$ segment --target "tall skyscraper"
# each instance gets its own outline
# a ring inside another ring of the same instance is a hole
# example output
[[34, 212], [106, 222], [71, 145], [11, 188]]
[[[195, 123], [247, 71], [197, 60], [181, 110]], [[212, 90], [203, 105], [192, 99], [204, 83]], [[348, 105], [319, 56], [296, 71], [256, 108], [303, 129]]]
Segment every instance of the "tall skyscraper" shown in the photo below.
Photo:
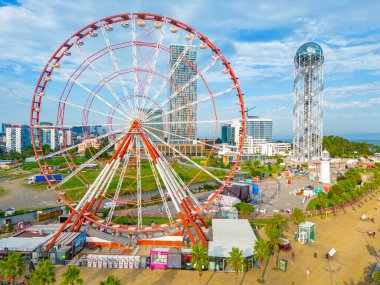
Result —
[[[173, 84], [169, 84], [169, 90], [168, 95], [169, 97], [173, 95], [169, 102], [169, 111], [175, 110], [183, 106], [191, 103], [197, 101], [197, 81], [190, 83], [186, 88], [182, 89], [190, 79], [196, 75], [197, 59], [197, 47], [191, 46], [186, 52], [185, 57], [189, 63], [183, 60], [181, 62], [173, 74], [170, 79]], [[197, 127], [195, 123], [197, 117], [196, 114], [197, 112], [196, 103], [190, 107], [187, 107], [169, 114], [169, 134], [168, 139], [170, 144], [188, 144], [192, 142], [190, 140], [197, 138]], [[169, 46], [171, 52], [169, 62], [169, 70], [175, 65], [182, 52], [186, 49], [186, 45], [173, 44]], [[180, 90], [179, 94], [174, 94]], [[191, 122], [189, 123], [179, 123], [181, 122]], [[180, 137], [182, 137], [189, 139], [187, 140]]]
[[30, 146], [30, 131], [29, 126], [11, 126], [6, 128], [6, 148], [7, 152], [14, 151], [21, 153], [22, 153], [25, 148], [25, 147]]
[[306, 161], [320, 159], [322, 152], [322, 147], [323, 135], [322, 131], [323, 107], [323, 74], [322, 67], [324, 60], [322, 49], [319, 45], [313, 42], [309, 42], [302, 45], [297, 51], [294, 60], [295, 68], [294, 91], [293, 126], [293, 155], [295, 160], [302, 161]]

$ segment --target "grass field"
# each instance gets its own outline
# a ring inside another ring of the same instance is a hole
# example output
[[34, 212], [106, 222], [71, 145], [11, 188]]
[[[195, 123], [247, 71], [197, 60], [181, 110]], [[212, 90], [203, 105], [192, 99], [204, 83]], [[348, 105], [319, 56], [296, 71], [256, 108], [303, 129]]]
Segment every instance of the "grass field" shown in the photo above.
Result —
[[311, 200], [309, 202], [306, 208], [307, 211], [319, 209], [320, 208], [320, 204], [318, 198], [319, 197], [316, 197]]
[[[72, 198], [77, 199], [82, 197], [87, 190], [84, 183], [89, 184], [93, 183], [100, 173], [100, 169], [89, 169], [81, 171], [81, 175], [74, 177], [61, 186], [69, 193]], [[148, 191], [158, 189], [150, 166], [144, 160], [141, 165], [141, 185], [142, 191]], [[178, 175], [185, 183], [189, 183], [199, 172], [200, 170], [194, 168], [190, 168], [179, 164], [174, 164], [173, 167]], [[129, 169], [126, 173], [122, 184], [122, 188], [125, 194], [129, 192], [134, 192], [136, 188], [136, 169]], [[117, 187], [120, 171], [120, 168], [115, 175], [109, 187], [108, 193], [113, 194]], [[193, 182], [207, 181], [212, 179], [208, 174], [201, 172], [194, 180]], [[32, 184], [31, 187], [37, 189], [46, 190], [46, 183], [40, 184]], [[225, 172], [221, 171], [210, 171], [219, 178], [223, 178], [225, 176]], [[160, 177], [159, 178], [162, 186], [164, 185]], [[68, 174], [64, 174], [64, 178], [67, 177]]]

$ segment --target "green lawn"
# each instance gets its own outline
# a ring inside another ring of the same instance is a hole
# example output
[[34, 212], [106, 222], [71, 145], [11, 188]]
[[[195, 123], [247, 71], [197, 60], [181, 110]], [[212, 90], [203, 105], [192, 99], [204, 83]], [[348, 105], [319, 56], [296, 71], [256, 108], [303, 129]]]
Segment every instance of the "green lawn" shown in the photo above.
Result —
[[319, 197], [316, 197], [311, 200], [309, 202], [306, 208], [307, 211], [315, 210], [320, 208], [320, 204], [318, 198]]
[[[144, 160], [141, 165], [141, 183], [142, 191], [145, 191], [157, 189], [156, 183], [150, 167]], [[62, 185], [62, 189], [64, 189], [69, 193], [72, 198], [77, 199], [82, 197], [86, 191], [86, 188], [77, 176], [69, 180], [69, 181]], [[176, 172], [185, 183], [189, 183], [198, 173], [200, 169], [191, 168], [178, 164], [174, 164], [173, 167]], [[129, 169], [126, 173], [121, 189], [127, 190], [128, 186], [131, 191], [136, 190], [136, 169]], [[80, 172], [90, 183], [93, 183], [99, 174], [101, 169], [88, 169]], [[113, 194], [116, 190], [121, 169], [119, 168], [109, 187], [108, 194]], [[210, 176], [202, 171], [193, 182], [207, 181], [212, 179]], [[47, 185], [44, 183], [40, 184], [33, 184], [29, 186], [37, 189], [45, 190]], [[223, 178], [225, 176], [225, 172], [221, 171], [209, 171], [219, 178]], [[160, 177], [159, 178], [162, 186], [165, 187]], [[85, 181], [82, 176], [78, 176], [84, 181]], [[68, 173], [63, 176], [67, 177]]]

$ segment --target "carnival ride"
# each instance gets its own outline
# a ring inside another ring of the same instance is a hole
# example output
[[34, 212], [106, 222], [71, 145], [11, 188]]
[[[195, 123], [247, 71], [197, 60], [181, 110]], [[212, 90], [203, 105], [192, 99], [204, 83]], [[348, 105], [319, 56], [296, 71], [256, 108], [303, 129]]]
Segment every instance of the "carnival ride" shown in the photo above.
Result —
[[[192, 243], [200, 242], [205, 245], [207, 240], [202, 227], [207, 227], [202, 217], [203, 212], [228, 183], [236, 169], [242, 149], [245, 135], [245, 109], [242, 92], [230, 64], [217, 47], [204, 35], [192, 27], [172, 18], [148, 13], [127, 13], [104, 18], [85, 26], [62, 43], [48, 61], [37, 82], [32, 102], [30, 119], [32, 143], [41, 172], [47, 179], [49, 190], [54, 192], [70, 209], [69, 217], [48, 246], [48, 251], [64, 230], [79, 231], [83, 225], [104, 231], [116, 232], [131, 238], [146, 238], [154, 233], [169, 234], [171, 229], [185, 229]], [[219, 119], [228, 117], [228, 113], [240, 119], [239, 141], [230, 171], [221, 178], [206, 167], [217, 147], [214, 140], [199, 140], [194, 133], [202, 129], [216, 138], [221, 124], [230, 121]], [[200, 202], [189, 188], [192, 183], [206, 176], [220, 184], [219, 188], [206, 202]], [[143, 224], [145, 206], [154, 203], [160, 203], [168, 222], [159, 224]], [[60, 181], [55, 180], [48, 161], [55, 157], [63, 157], [69, 173]], [[59, 148], [50, 153], [44, 153], [43, 146], [46, 142], [42, 131], [49, 128], [59, 140]], [[193, 146], [207, 149], [206, 159], [200, 163], [191, 157]], [[191, 177], [178, 174], [178, 159], [193, 167]], [[67, 135], [68, 130], [75, 126], [81, 128], [81, 139], [74, 144]], [[77, 153], [79, 147], [86, 147], [86, 161], [78, 164]], [[143, 193], [148, 189], [156, 189], [158, 198], [149, 197]], [[90, 176], [87, 166], [99, 164], [99, 170]], [[101, 218], [99, 212], [108, 200], [108, 214]], [[103, 130], [103, 134], [91, 135], [93, 129], [99, 127]], [[55, 121], [51, 127], [42, 122]], [[172, 43], [178, 43], [179, 49], [173, 49]], [[147, 186], [143, 183], [148, 180], [154, 183]], [[93, 140], [98, 144], [98, 149], [93, 148]]]

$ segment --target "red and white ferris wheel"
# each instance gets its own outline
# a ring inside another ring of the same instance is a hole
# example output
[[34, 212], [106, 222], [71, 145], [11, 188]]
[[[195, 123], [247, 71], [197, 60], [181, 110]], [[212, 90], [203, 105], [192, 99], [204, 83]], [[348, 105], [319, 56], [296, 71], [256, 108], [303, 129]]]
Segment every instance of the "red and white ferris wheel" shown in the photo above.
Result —
[[[111, 16], [92, 23], [81, 29], [64, 42], [53, 54], [41, 74], [36, 86], [31, 107], [30, 123], [32, 132], [32, 143], [41, 171], [49, 182], [49, 187], [70, 209], [70, 216], [56, 237], [70, 224], [69, 231], [78, 231], [83, 224], [104, 231], [117, 232], [132, 238], [142, 238], [157, 234], [167, 235], [173, 230], [183, 227], [187, 231], [192, 242], [207, 243], [201, 227], [206, 226], [202, 218], [203, 211], [222, 190], [235, 171], [242, 149], [245, 132], [245, 112], [242, 92], [230, 64], [217, 47], [204, 35], [197, 30], [177, 20], [160, 15], [145, 13], [129, 13]], [[230, 170], [222, 175], [207, 166], [218, 149], [213, 141], [218, 137], [221, 124], [229, 122], [228, 117], [240, 119], [239, 143]], [[209, 200], [201, 203], [190, 189], [191, 184], [211, 179], [221, 186]], [[145, 213], [153, 202], [160, 203], [160, 211], [167, 217], [165, 224], [147, 225], [143, 222]], [[68, 172], [62, 181], [55, 181], [49, 162], [58, 157], [64, 160]], [[58, 149], [45, 154], [43, 146], [46, 142], [43, 131], [47, 129], [53, 130], [56, 136], [60, 134]], [[80, 127], [81, 139], [74, 143], [64, 134], [73, 126]], [[205, 149], [205, 157], [194, 159], [191, 155]], [[98, 215], [106, 202], [109, 213], [104, 217]], [[79, 149], [88, 146], [85, 158], [78, 156]], [[99, 125], [103, 133], [91, 134], [92, 130]], [[87, 167], [96, 163], [99, 167], [96, 171]], [[207, 141], [199, 140], [199, 136], [207, 136]], [[49, 126], [45, 122], [53, 122]]]

